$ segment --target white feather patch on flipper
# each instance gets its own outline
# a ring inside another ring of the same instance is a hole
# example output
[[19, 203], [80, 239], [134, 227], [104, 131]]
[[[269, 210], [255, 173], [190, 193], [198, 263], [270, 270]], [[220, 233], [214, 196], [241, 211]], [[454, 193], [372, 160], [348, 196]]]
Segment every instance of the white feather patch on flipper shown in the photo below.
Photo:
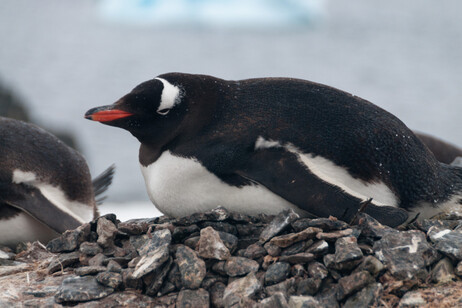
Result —
[[17, 169], [13, 171], [12, 178], [12, 182], [15, 184], [26, 184], [39, 189], [43, 196], [56, 206], [57, 208], [71, 216], [81, 223], [90, 222], [93, 218], [93, 209], [91, 206], [75, 201], [68, 199], [65, 194], [60, 188], [44, 182], [40, 181], [33, 172], [27, 172]]
[[255, 150], [274, 147], [281, 148], [281, 147], [297, 156], [299, 161], [313, 174], [323, 181], [340, 188], [347, 193], [355, 197], [364, 201], [373, 198], [374, 205], [394, 206], [398, 206], [398, 199], [394, 193], [390, 190], [388, 186], [381, 182], [367, 183], [350, 175], [346, 169], [337, 165], [333, 162], [319, 155], [314, 156], [310, 153], [305, 153], [290, 143], [284, 144], [278, 141], [265, 139], [259, 135], [255, 143]]

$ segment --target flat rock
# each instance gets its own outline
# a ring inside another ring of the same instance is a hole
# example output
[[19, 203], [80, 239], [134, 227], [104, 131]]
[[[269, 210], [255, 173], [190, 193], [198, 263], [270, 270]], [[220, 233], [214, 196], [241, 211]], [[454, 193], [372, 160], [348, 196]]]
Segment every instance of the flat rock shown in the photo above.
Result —
[[306, 263], [310, 262], [315, 259], [315, 256], [313, 254], [309, 253], [300, 253], [296, 254], [287, 256], [281, 256], [279, 259], [279, 261], [283, 262], [287, 262], [292, 264], [301, 263]]
[[83, 277], [69, 277], [63, 280], [63, 281], [55, 296], [55, 300], [59, 303], [74, 302], [81, 302], [93, 300], [102, 298], [114, 292], [114, 289], [102, 285], [97, 282], [95, 277], [91, 276], [85, 276]]
[[346, 297], [355, 292], [358, 291], [367, 285], [375, 282], [375, 279], [371, 276], [369, 272], [365, 271], [360, 271], [345, 277], [340, 278], [338, 282], [337, 295], [337, 300], [342, 300]]
[[385, 234], [391, 232], [398, 232], [397, 230], [384, 225], [380, 224], [377, 220], [365, 213], [360, 213], [358, 216], [358, 225], [361, 231], [361, 236], [365, 237], [369, 237], [373, 239], [377, 239], [381, 238]]
[[224, 267], [224, 271], [227, 275], [232, 277], [241, 276], [245, 275], [251, 272], [257, 272], [259, 268], [259, 263], [254, 260], [249, 259], [244, 257], [231, 257], [225, 262]]
[[79, 245], [81, 243], [86, 240], [86, 239], [90, 233], [90, 224], [86, 223], [73, 230], [68, 230], [58, 237], [48, 242], [47, 247], [48, 250], [55, 253], [62, 252], [70, 252], [75, 250]]
[[132, 219], [118, 224], [118, 229], [121, 231], [130, 235], [137, 235], [147, 233], [148, 229], [156, 222], [156, 218], [143, 218], [141, 219]]
[[297, 242], [303, 241], [305, 240], [315, 238], [316, 234], [322, 232], [322, 229], [318, 228], [309, 227], [297, 233], [291, 233], [274, 237], [270, 240], [271, 243], [278, 246], [282, 248], [285, 248], [290, 246]]
[[399, 308], [412, 308], [421, 307], [428, 303], [426, 301], [422, 296], [422, 295], [420, 291], [408, 291], [410, 292], [405, 293], [403, 297], [401, 299], [399, 303]]
[[245, 277], [232, 281], [234, 282], [229, 283], [224, 292], [223, 299], [225, 307], [232, 307], [236, 305], [244, 299], [248, 299], [253, 297], [261, 290], [262, 286], [259, 280], [254, 276], [256, 275], [252, 272]]
[[160, 268], [164, 262], [168, 260], [169, 254], [169, 250], [168, 245], [163, 245], [143, 256], [137, 264], [134, 271], [132, 275], [133, 278], [137, 279], [142, 277], [149, 273], [154, 271]]
[[319, 240], [308, 247], [305, 252], [310, 253], [311, 253], [317, 256], [321, 256], [327, 253], [329, 249], [329, 245], [326, 241], [322, 240]]
[[97, 273], [96, 279], [99, 283], [105, 286], [115, 289], [117, 289], [122, 285], [123, 281], [122, 276], [120, 273], [110, 272], [102, 272], [98, 274]]
[[206, 273], [206, 269], [205, 262], [197, 256], [196, 252], [190, 248], [183, 245], [179, 245], [176, 251], [176, 262], [178, 265], [179, 271], [181, 275], [181, 279], [182, 283], [185, 288], [193, 289], [197, 289], [201, 284], [204, 278]]
[[225, 260], [231, 257], [231, 254], [229, 250], [225, 245], [221, 239], [219, 233], [211, 227], [206, 227], [200, 231], [200, 237], [199, 241], [197, 245], [197, 249], [198, 255], [204, 258], [211, 259], [221, 260]]
[[346, 229], [332, 232], [322, 232], [317, 234], [316, 237], [317, 239], [322, 240], [331, 241], [335, 241], [340, 238], [350, 236], [353, 234], [353, 229], [349, 228], [350, 229]]
[[208, 308], [210, 305], [209, 292], [201, 288], [196, 290], [192, 290], [184, 289], [179, 292], [176, 302], [176, 308], [188, 308], [192, 307], [196, 308]]
[[106, 267], [102, 266], [84, 266], [82, 267], [76, 268], [74, 272], [75, 272], [75, 274], [79, 276], [94, 275], [98, 273], [106, 271]]
[[344, 304], [343, 308], [362, 308], [375, 307], [379, 306], [380, 300], [382, 296], [383, 287], [381, 283], [371, 283], [358, 292], [348, 298]]
[[429, 245], [423, 232], [416, 230], [397, 232], [384, 234], [382, 238], [374, 244], [373, 249], [377, 258], [384, 263], [386, 267], [395, 278], [400, 279], [411, 279], [422, 269], [438, 260], [440, 256], [436, 250]]
[[167, 245], [167, 246], [171, 244], [172, 240], [172, 235], [169, 229], [162, 229], [164, 230], [159, 230], [152, 233], [151, 232], [151, 237], [140, 246], [137, 250], [140, 256], [146, 255], [147, 254], [159, 248], [159, 247]]
[[319, 301], [315, 298], [311, 296], [290, 296], [289, 300], [288, 305], [289, 308], [317, 308], [322, 307]]
[[449, 229], [441, 229], [435, 226], [430, 228], [427, 234], [433, 243], [435, 243], [434, 247], [440, 252], [444, 254], [454, 260], [462, 261], [462, 233], [458, 231], [452, 231]]
[[75, 264], [79, 262], [79, 254], [78, 250], [70, 253], [63, 253], [59, 255], [52, 259], [52, 260], [48, 266], [48, 273], [53, 273]]
[[80, 244], [79, 250], [80, 252], [90, 256], [93, 256], [103, 252], [103, 249], [97, 243], [91, 242], [84, 242]]
[[333, 216], [328, 218], [318, 218], [314, 219], [306, 218], [298, 219], [292, 223], [292, 227], [297, 231], [301, 231], [307, 228], [312, 227], [319, 228], [325, 231], [335, 231], [345, 229], [349, 226], [346, 222], [339, 220]]
[[265, 285], [272, 285], [280, 282], [284, 280], [288, 277], [291, 268], [289, 263], [285, 262], [277, 262], [269, 266], [265, 274]]
[[118, 230], [114, 223], [110, 220], [105, 217], [100, 217], [97, 221], [97, 226], [96, 231], [98, 235], [98, 238], [97, 243], [103, 247], [109, 247], [113, 245], [113, 241], [118, 231]]
[[277, 235], [289, 226], [293, 222], [300, 217], [294, 211], [290, 209], [289, 210], [285, 210], [279, 213], [263, 230], [260, 235], [259, 239], [261, 243], [265, 243], [272, 238]]
[[456, 277], [454, 272], [454, 268], [451, 261], [447, 258], [444, 258], [438, 262], [433, 269], [430, 274], [432, 281], [436, 283], [445, 283], [453, 281]]

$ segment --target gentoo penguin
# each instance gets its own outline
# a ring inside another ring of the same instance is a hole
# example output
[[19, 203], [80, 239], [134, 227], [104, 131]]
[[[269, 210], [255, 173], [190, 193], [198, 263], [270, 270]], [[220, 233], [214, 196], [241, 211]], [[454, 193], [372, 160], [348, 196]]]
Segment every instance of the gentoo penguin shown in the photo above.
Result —
[[19, 242], [25, 242], [38, 240], [45, 243], [67, 230], [75, 228], [84, 223], [92, 220], [97, 214], [95, 195], [95, 189], [100, 195], [112, 181], [113, 166], [92, 182], [86, 162], [80, 154], [66, 145], [54, 136], [35, 125], [16, 120], [0, 117], [0, 245], [14, 246]]
[[354, 217], [362, 203], [373, 198], [364, 211], [386, 225], [397, 226], [420, 213], [420, 217], [429, 217], [449, 208], [461, 206], [462, 169], [439, 163], [425, 145], [397, 118], [384, 110], [361, 98], [328, 86], [303, 80], [287, 78], [268, 78], [228, 81], [209, 76], [178, 73], [168, 73], [140, 84], [112, 105], [93, 108], [84, 115], [88, 119], [126, 129], [141, 142], [139, 158], [149, 197], [162, 213], [172, 216], [181, 216], [210, 209], [219, 205], [248, 214], [265, 213], [272, 214], [289, 207], [304, 215], [327, 216], [332, 215], [347, 221]]

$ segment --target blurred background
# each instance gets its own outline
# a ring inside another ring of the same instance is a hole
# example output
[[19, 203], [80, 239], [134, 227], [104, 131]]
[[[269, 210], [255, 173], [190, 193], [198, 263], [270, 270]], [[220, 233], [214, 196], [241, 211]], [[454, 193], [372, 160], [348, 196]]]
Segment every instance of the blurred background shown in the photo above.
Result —
[[140, 83], [163, 73], [174, 71], [208, 74], [227, 79], [242, 79], [254, 77], [277, 76], [303, 78], [336, 87], [366, 99], [395, 114], [411, 128], [437, 136], [462, 147], [461, 121], [462, 109], [462, 17], [462, 2], [455, 0], [436, 2], [428, 0], [388, 1], [353, 0], [345, 1], [311, 0], [163, 0], [44, 0], [38, 1], [16, 0], [1, 0], [0, 5], [0, 78], [2, 88], [20, 101], [32, 121], [52, 131], [72, 135], [76, 145], [86, 158], [94, 177], [114, 162], [117, 167], [114, 182], [108, 192], [109, 197], [101, 212], [115, 212], [121, 220], [137, 217], [147, 217], [159, 214], [148, 200], [138, 162], [138, 141], [125, 131], [85, 120], [82, 116], [88, 108], [112, 103]]

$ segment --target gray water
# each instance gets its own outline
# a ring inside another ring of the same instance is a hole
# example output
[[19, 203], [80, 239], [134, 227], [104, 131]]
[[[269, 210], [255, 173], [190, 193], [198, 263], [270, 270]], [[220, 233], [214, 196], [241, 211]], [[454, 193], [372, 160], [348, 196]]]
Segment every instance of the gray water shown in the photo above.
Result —
[[45, 0], [37, 1], [15, 0], [1, 0], [0, 8], [0, 77], [23, 97], [36, 121], [58, 129], [64, 129], [74, 133], [94, 175], [113, 163], [117, 164], [117, 174], [109, 193], [111, 202], [148, 201], [138, 163], [138, 142], [125, 131], [85, 120], [82, 115], [88, 108], [112, 103], [139, 83], [163, 73], [173, 71], [209, 74], [228, 79], [239, 79], [268, 76], [285, 76], [303, 78], [337, 87], [371, 101], [396, 115], [411, 128], [435, 135], [462, 146], [461, 122], [462, 72], [462, 2], [458, 0], [432, 1], [427, 0], [387, 1], [353, 0], [328, 2], [324, 18], [317, 23], [305, 28], [280, 29], [213, 29], [205, 27], [158, 26], [140, 27], [109, 22], [101, 18], [98, 0]]

